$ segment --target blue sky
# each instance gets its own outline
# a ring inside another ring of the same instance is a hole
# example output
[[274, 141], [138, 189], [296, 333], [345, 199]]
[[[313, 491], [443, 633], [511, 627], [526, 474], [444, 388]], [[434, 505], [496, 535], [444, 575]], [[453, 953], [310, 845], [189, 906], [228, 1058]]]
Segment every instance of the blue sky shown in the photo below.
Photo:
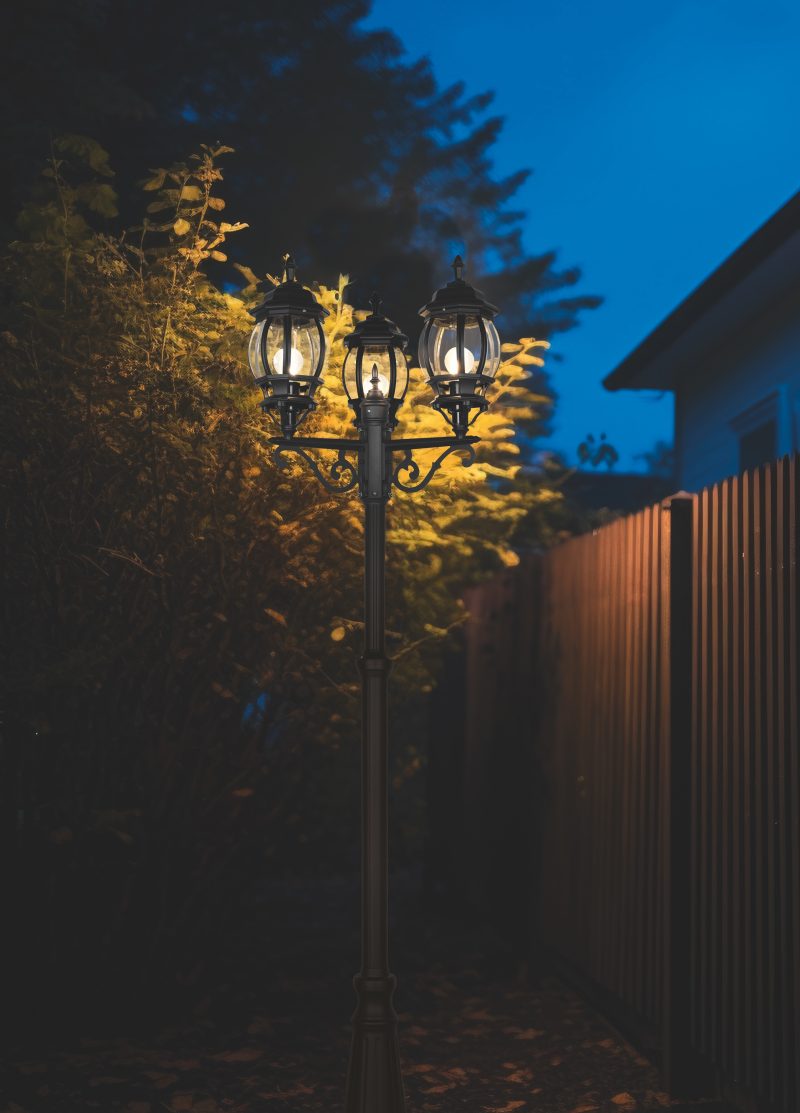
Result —
[[495, 154], [500, 176], [526, 166], [535, 171], [518, 196], [528, 213], [525, 243], [532, 253], [555, 247], [561, 263], [583, 268], [582, 290], [604, 296], [606, 303], [553, 345], [563, 361], [550, 365], [559, 399], [552, 445], [574, 460], [574, 450], [585, 434], [605, 432], [621, 453], [620, 471], [642, 468], [636, 456], [672, 433], [672, 397], [603, 391], [600, 380], [717, 265], [800, 187], [800, 3], [775, 0], [701, 0], [667, 3], [622, 0], [537, 3], [520, 0], [376, 0], [366, 25], [392, 28], [413, 57], [429, 55], [441, 85], [464, 79], [469, 91], [495, 90], [495, 110], [507, 120]]

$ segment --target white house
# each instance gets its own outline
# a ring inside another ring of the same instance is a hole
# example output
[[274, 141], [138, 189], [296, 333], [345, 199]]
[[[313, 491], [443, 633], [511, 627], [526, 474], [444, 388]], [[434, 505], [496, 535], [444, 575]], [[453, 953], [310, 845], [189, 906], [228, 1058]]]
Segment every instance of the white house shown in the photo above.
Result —
[[799, 192], [726, 260], [632, 351], [603, 381], [608, 390], [669, 390], [675, 392], [675, 439], [677, 482], [682, 489], [696, 490], [742, 470], [800, 449], [800, 196]]

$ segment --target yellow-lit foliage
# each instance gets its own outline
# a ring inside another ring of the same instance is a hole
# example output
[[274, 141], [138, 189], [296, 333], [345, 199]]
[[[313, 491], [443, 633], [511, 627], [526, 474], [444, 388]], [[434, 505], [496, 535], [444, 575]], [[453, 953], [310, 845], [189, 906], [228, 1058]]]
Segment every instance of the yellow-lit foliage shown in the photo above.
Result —
[[[39, 194], [24, 208], [19, 241], [2, 264], [7, 323], [2, 338], [2, 481], [7, 507], [4, 562], [7, 720], [32, 749], [34, 808], [90, 841], [108, 829], [118, 833], [125, 906], [134, 909], [136, 877], [156, 874], [168, 905], [158, 915], [177, 935], [202, 898], [191, 880], [252, 844], [274, 861], [295, 860], [325, 867], [339, 852], [332, 830], [354, 835], [358, 785], [358, 692], [355, 659], [360, 651], [363, 526], [359, 497], [329, 494], [300, 466], [278, 471], [269, 439], [273, 433], [244, 359], [257, 278], [247, 271], [240, 295], [221, 291], [211, 280], [228, 238], [247, 224], [222, 219], [220, 148], [205, 148], [188, 162], [151, 173], [146, 221], [121, 235], [97, 227], [115, 212], [103, 150], [83, 136], [58, 140]], [[518, 430], [543, 402], [524, 383], [546, 345], [529, 337], [506, 345], [490, 409], [474, 426], [483, 439], [471, 469], [449, 459], [425, 492], [413, 496], [394, 491], [389, 514], [388, 645], [398, 664], [393, 675], [394, 766], [398, 785], [418, 780], [425, 693], [434, 679], [446, 632], [464, 620], [459, 594], [469, 583], [517, 560], [512, 541], [517, 524], [559, 498], [547, 485], [517, 484]], [[354, 311], [343, 302], [344, 276], [336, 289], [319, 288], [331, 347], [317, 408], [302, 432], [354, 435], [339, 373]], [[400, 415], [398, 435], [421, 436], [448, 432], [417, 369]], [[142, 904], [144, 922], [131, 914], [113, 920], [128, 941], [151, 930]]]

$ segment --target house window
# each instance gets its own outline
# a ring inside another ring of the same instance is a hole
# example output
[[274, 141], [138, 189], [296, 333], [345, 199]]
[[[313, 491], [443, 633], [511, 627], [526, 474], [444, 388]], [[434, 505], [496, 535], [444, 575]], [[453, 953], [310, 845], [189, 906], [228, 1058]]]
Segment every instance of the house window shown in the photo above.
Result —
[[739, 441], [739, 468], [740, 472], [756, 467], [761, 464], [775, 459], [778, 455], [777, 442], [777, 423], [776, 419], [770, 419], [747, 432], [740, 434]]

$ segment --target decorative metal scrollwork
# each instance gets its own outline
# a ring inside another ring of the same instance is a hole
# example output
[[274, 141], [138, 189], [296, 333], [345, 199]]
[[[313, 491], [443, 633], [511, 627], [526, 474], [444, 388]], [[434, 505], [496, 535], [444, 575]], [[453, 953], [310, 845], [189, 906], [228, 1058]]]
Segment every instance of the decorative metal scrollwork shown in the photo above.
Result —
[[322, 468], [310, 453], [297, 444], [277, 444], [275, 451], [275, 462], [279, 468], [284, 469], [288, 467], [290, 461], [285, 457], [286, 453], [295, 453], [306, 462], [316, 477], [325, 488], [333, 493], [340, 494], [346, 493], [356, 487], [359, 479], [357, 466], [347, 458], [348, 448], [339, 448], [336, 459], [328, 468], [328, 476], [323, 472]]
[[[399, 489], [405, 492], [414, 493], [426, 487], [447, 457], [455, 452], [464, 454], [462, 465], [469, 468], [475, 460], [475, 451], [471, 443], [455, 443], [447, 446], [432, 464], [424, 478], [418, 482], [420, 474], [419, 466], [413, 457], [412, 449], [406, 449], [394, 470], [392, 477], [393, 484]], [[409, 482], [403, 482], [400, 478], [400, 472], [407, 472]]]

